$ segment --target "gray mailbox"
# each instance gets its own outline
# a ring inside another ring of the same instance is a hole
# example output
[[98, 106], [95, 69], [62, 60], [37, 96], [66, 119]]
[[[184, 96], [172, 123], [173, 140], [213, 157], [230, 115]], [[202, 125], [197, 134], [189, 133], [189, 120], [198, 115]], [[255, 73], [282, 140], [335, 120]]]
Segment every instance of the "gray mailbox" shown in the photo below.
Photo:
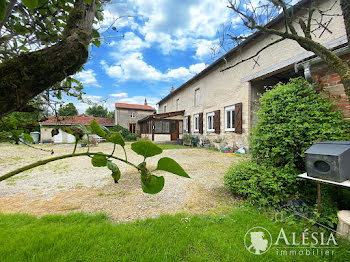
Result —
[[308, 149], [305, 152], [306, 156], [305, 161], [306, 165], [306, 169], [308, 176], [319, 178], [327, 180], [339, 182], [343, 182], [350, 179], [350, 141], [329, 141], [325, 142], [318, 142], [314, 144]]

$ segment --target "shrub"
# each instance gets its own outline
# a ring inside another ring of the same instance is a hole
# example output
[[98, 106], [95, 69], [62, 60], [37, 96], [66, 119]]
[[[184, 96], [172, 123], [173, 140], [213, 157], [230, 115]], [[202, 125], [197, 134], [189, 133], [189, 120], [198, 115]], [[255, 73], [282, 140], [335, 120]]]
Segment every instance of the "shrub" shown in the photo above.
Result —
[[252, 157], [260, 162], [263, 161], [275, 166], [283, 166], [287, 164], [293, 164], [298, 168], [304, 170], [304, 151], [311, 146], [314, 141], [331, 140], [347, 140], [348, 136], [347, 132], [349, 126], [343, 119], [342, 111], [334, 110], [334, 103], [316, 93], [313, 85], [310, 85], [302, 78], [291, 79], [288, 84], [277, 84], [273, 89], [266, 92], [260, 99], [260, 106], [257, 114], [258, 122], [252, 133], [250, 146]]
[[259, 164], [252, 160], [246, 160], [236, 164], [236, 163], [229, 169], [224, 178], [225, 185], [230, 191], [242, 196], [244, 196], [253, 204], [260, 206], [277, 206], [286, 203], [287, 200], [295, 198], [297, 187], [297, 172], [294, 168], [289, 166], [279, 167], [267, 166], [263, 164]]
[[129, 135], [130, 135], [130, 131], [127, 129], [119, 125], [115, 125], [117, 126], [109, 127], [108, 126], [108, 130], [111, 132], [120, 132], [121, 134], [124, 138]]
[[137, 140], [138, 137], [142, 137], [141, 136], [140, 134], [127, 134], [129, 135], [125, 136], [125, 140], [129, 141], [133, 141]]

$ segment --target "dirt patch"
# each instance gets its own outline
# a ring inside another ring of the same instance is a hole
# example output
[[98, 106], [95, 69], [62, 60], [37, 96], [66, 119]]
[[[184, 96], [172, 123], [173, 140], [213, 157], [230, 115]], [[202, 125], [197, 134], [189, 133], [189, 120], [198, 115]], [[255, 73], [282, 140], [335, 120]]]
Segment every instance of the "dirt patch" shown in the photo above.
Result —
[[[140, 185], [139, 174], [129, 166], [124, 164], [119, 165], [123, 175], [118, 184], [114, 183], [107, 168], [95, 168], [91, 166], [89, 157], [85, 157], [66, 159], [54, 162], [28, 171], [0, 183], [0, 212], [20, 212], [41, 216], [47, 214], [64, 214], [72, 212], [83, 212], [92, 213], [103, 212], [108, 214], [113, 219], [119, 221], [130, 221], [140, 218], [153, 217], [166, 213], [186, 212], [200, 214], [224, 205], [231, 206], [237, 201], [224, 188], [222, 179], [230, 164], [240, 157], [202, 149], [166, 149], [161, 156], [150, 158], [149, 164], [155, 167], [159, 158], [165, 156], [173, 158], [180, 163], [192, 178], [188, 179], [163, 172], [156, 173], [165, 176], [165, 187], [161, 193], [154, 195], [143, 194]], [[15, 169], [20, 166], [42, 159], [50, 157], [48, 153], [41, 151], [35, 151], [24, 146], [0, 145], [0, 175]], [[72, 145], [38, 145], [43, 149], [54, 149], [56, 155], [69, 153], [72, 149]], [[136, 163], [142, 162], [142, 158], [127, 148], [129, 161]], [[99, 151], [108, 152], [112, 150], [112, 144], [101, 144], [92, 151]], [[122, 150], [118, 149], [116, 155], [124, 156]], [[84, 151], [79, 147], [79, 152]]]

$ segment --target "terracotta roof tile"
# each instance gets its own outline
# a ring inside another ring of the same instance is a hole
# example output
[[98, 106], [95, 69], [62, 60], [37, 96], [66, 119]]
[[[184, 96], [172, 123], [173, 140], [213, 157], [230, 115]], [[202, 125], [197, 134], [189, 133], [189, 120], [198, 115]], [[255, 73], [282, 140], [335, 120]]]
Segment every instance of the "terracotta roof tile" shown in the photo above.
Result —
[[111, 118], [95, 117], [85, 114], [79, 114], [81, 115], [73, 116], [74, 117], [68, 116], [59, 116], [58, 119], [54, 116], [48, 118], [47, 120], [40, 122], [40, 124], [45, 125], [75, 125], [79, 124], [86, 125], [90, 125], [90, 124], [92, 120], [96, 120], [100, 125], [107, 126], [114, 126], [115, 124], [115, 120]]
[[115, 103], [115, 107], [118, 108], [135, 109], [144, 110], [155, 111], [155, 109], [153, 107], [146, 105], [133, 104], [121, 103]]

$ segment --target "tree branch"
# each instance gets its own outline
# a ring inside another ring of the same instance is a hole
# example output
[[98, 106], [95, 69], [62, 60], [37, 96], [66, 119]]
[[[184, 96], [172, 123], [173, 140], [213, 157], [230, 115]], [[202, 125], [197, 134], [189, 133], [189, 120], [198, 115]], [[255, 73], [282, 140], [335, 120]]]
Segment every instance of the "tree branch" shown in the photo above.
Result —
[[223, 72], [234, 67], [235, 67], [240, 64], [247, 61], [252, 59], [259, 55], [260, 53], [269, 47], [280, 42], [284, 40], [284, 38], [281, 38], [275, 41], [270, 43], [262, 48], [253, 55], [245, 59], [243, 59], [240, 61], [231, 66], [228, 67], [220, 71], [221, 72]]
[[74, 7], [69, 14], [63, 40], [54, 45], [35, 52], [26, 53], [12, 59], [6, 60], [0, 64], [0, 117], [19, 109], [25, 106], [27, 102], [42, 92], [56, 83], [75, 73], [88, 60], [88, 46], [91, 40], [92, 26], [96, 10], [95, 0], [93, 0], [91, 5], [87, 4], [84, 0], [76, 0]]
[[6, 11], [5, 15], [3, 19], [0, 23], [0, 37], [1, 35], [1, 30], [4, 25], [8, 20], [15, 5], [17, 1], [18, 0], [11, 0], [7, 5]]
[[63, 155], [39, 161], [23, 167], [15, 170], [6, 174], [2, 176], [0, 176], [0, 181], [2, 181], [22, 172], [29, 170], [36, 167], [44, 165], [51, 162], [59, 160], [73, 157], [86, 156], [100, 155], [118, 160], [123, 162], [134, 167], [138, 170], [140, 170], [141, 169], [137, 166], [128, 161], [118, 157], [100, 153], [96, 153], [87, 152], [83, 153], [71, 154]]

